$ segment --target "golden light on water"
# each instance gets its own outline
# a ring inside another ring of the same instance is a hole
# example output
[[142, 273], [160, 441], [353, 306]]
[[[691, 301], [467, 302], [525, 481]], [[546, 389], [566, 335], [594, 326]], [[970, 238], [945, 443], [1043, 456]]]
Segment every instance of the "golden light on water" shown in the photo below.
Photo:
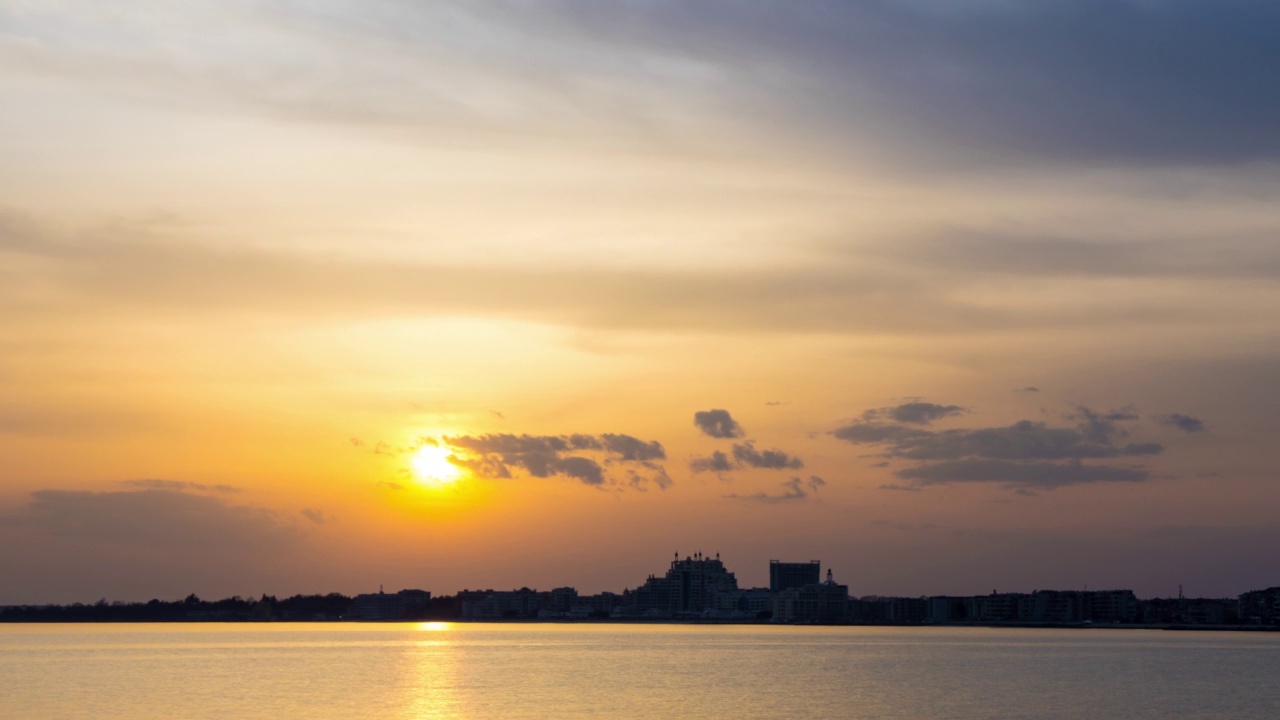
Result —
[[447, 447], [429, 444], [425, 444], [414, 452], [411, 462], [414, 475], [418, 482], [425, 485], [446, 485], [457, 481], [462, 475], [462, 470], [452, 462], [452, 451]]

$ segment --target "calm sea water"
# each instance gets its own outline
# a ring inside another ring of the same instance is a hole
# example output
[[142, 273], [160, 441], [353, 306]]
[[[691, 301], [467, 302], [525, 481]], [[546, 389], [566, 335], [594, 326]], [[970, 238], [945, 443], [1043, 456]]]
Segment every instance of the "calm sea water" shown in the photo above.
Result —
[[1280, 635], [1256, 633], [938, 628], [818, 628], [735, 626], [427, 624], [290, 624], [0, 625], [0, 718], [127, 720], [159, 718], [400, 720], [438, 718], [1055, 718], [1275, 718], [1280, 716]]

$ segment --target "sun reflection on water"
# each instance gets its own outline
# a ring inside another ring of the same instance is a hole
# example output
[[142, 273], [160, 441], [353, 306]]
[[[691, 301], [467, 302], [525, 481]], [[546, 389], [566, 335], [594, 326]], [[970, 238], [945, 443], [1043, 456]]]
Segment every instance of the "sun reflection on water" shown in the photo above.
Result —
[[419, 623], [413, 627], [417, 633], [426, 633], [428, 638], [415, 643], [407, 652], [406, 674], [402, 679], [402, 686], [406, 695], [405, 720], [452, 720], [469, 717], [464, 699], [458, 693], [461, 672], [458, 646], [449, 632], [454, 629], [452, 623], [433, 621]]

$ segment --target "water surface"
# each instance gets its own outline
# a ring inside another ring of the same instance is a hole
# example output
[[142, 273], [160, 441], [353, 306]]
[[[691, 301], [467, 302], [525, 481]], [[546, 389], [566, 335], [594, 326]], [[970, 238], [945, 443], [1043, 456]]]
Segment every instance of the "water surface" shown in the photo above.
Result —
[[975, 718], [1276, 718], [1280, 701], [1280, 635], [1259, 633], [953, 628], [817, 628], [757, 626], [488, 624], [342, 624], [138, 624], [0, 625], [0, 718], [147, 720], [153, 718], [221, 719], [398, 720], [440, 718]]

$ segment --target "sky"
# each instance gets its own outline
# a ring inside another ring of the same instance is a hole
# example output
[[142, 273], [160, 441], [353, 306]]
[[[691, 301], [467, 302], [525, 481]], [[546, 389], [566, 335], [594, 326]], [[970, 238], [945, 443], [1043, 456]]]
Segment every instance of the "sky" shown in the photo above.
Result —
[[1280, 93], [1280, 5], [1239, 0], [549, 1], [545, 2], [7, 0], [0, 3], [0, 604], [388, 590], [575, 586], [580, 592], [621, 591], [663, 572], [672, 554], [718, 553], [743, 586], [766, 585], [768, 560], [820, 560], [856, 597], [1129, 587], [1143, 597], [1226, 596], [1280, 584], [1280, 452]]

